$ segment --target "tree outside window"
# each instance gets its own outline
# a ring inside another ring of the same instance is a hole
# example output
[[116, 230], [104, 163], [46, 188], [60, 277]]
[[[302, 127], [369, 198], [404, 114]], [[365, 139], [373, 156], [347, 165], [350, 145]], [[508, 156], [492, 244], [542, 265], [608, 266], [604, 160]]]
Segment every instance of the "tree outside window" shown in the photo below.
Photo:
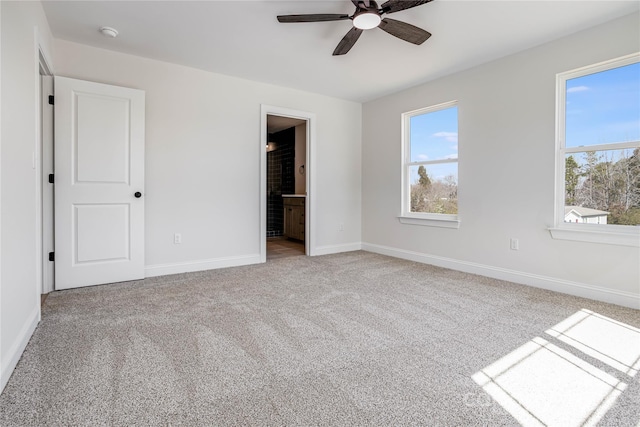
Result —
[[564, 101], [559, 107], [559, 149], [558, 158], [564, 172], [564, 181], [562, 189], [564, 209], [560, 213], [564, 222], [634, 226], [640, 225], [640, 65], [637, 54], [630, 57], [559, 75], [559, 85]]
[[434, 217], [443, 216], [454, 218], [458, 215], [458, 110], [455, 102], [450, 102], [404, 114], [404, 189], [403, 214], [416, 214]]

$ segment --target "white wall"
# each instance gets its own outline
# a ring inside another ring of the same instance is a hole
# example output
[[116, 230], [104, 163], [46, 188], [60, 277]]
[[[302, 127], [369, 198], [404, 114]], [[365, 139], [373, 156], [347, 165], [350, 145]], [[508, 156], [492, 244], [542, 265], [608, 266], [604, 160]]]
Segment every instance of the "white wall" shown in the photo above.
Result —
[[[640, 50], [639, 17], [638, 13], [496, 61], [364, 104], [362, 153], [363, 161], [363, 248], [383, 253], [412, 259], [632, 306], [640, 307], [640, 252], [638, 248], [552, 239], [547, 228], [554, 225], [555, 77], [557, 73], [628, 54]], [[401, 113], [452, 100], [459, 101], [459, 206], [461, 225], [459, 230], [400, 224], [397, 218], [400, 211]], [[519, 239], [520, 251], [509, 250], [511, 237]]]
[[[353, 124], [361, 121], [361, 104], [207, 72], [172, 64], [56, 40], [54, 49], [58, 75], [146, 90], [146, 255], [147, 275], [200, 269], [257, 261], [260, 241], [259, 192], [260, 130], [260, 105], [265, 104], [315, 113], [317, 118], [316, 158], [312, 160], [316, 175], [316, 246], [322, 254], [361, 244], [361, 129]], [[182, 245], [173, 245], [173, 235], [176, 231], [182, 234]], [[337, 225], [345, 223], [345, 230], [339, 233]]]
[[2, 269], [0, 273], [0, 390], [4, 387], [40, 318], [40, 279], [37, 275], [36, 241], [38, 237], [36, 231], [36, 171], [32, 164], [37, 142], [37, 112], [39, 107], [38, 82], [38, 43], [42, 44], [43, 51], [48, 54], [51, 35], [40, 2], [0, 2], [1, 14], [1, 84], [2, 88], [1, 107], [0, 155], [1, 161], [0, 184], [1, 228], [0, 249], [2, 256]]
[[[2, 10], [2, 5], [0, 2], [0, 310], [2, 309], [2, 256], [1, 258], [2, 250], [1, 246], [2, 236], [2, 229], [1, 225], [2, 219], [2, 193], [1, 189], [2, 185], [2, 175], [1, 170], [2, 152], [1, 148], [2, 144], [2, 86]], [[5, 374], [4, 364], [2, 361], [4, 353], [3, 351], [2, 332], [2, 327], [3, 323], [2, 318], [2, 313], [0, 312], [0, 394], [8, 381], [8, 368]]]

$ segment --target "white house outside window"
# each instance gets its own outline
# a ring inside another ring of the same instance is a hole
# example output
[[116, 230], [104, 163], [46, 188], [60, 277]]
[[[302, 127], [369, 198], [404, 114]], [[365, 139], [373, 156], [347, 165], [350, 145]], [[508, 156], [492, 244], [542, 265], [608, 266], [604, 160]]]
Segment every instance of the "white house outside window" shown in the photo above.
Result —
[[454, 228], [459, 227], [458, 214], [458, 111], [456, 100], [403, 114], [403, 147], [402, 212], [399, 221], [406, 223]]
[[636, 246], [640, 246], [640, 53], [563, 73], [557, 76], [558, 113], [557, 124], [556, 227], [551, 230], [554, 238], [561, 238]]

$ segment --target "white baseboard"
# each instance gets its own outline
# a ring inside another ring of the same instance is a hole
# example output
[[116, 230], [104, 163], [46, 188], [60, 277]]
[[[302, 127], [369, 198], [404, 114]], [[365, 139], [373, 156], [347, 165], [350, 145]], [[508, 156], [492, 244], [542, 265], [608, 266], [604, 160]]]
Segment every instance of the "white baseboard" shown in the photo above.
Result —
[[193, 261], [177, 263], [150, 265], [145, 267], [145, 277], [153, 277], [166, 275], [200, 271], [231, 267], [241, 266], [260, 263], [261, 261], [259, 254], [245, 256], [229, 257]]
[[3, 391], [11, 376], [24, 351], [40, 320], [40, 307], [36, 306], [20, 331], [16, 341], [7, 352], [2, 361], [2, 368], [0, 372], [0, 393]]
[[437, 266], [479, 275], [558, 292], [615, 304], [640, 310], [640, 294], [616, 290], [560, 279], [492, 266], [469, 262], [390, 247], [367, 243], [362, 243], [363, 250], [408, 260]]
[[338, 245], [320, 246], [315, 248], [312, 255], [315, 256], [325, 255], [346, 252], [356, 251], [362, 249], [362, 245], [359, 241], [355, 243], [344, 244]]

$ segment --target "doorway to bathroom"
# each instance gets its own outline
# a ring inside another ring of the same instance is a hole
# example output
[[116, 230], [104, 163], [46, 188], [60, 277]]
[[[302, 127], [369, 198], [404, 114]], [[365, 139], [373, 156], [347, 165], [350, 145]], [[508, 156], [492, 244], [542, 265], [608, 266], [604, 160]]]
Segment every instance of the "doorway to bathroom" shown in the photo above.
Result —
[[304, 119], [268, 114], [267, 119], [266, 172], [266, 211], [267, 217], [266, 244], [267, 261], [277, 259], [305, 255], [305, 209], [307, 192], [306, 187], [306, 157], [307, 121]]
[[260, 253], [262, 262], [296, 256], [313, 255], [314, 232], [313, 227], [313, 178], [311, 165], [315, 124], [315, 114], [278, 107], [262, 105], [261, 136], [261, 200]]

